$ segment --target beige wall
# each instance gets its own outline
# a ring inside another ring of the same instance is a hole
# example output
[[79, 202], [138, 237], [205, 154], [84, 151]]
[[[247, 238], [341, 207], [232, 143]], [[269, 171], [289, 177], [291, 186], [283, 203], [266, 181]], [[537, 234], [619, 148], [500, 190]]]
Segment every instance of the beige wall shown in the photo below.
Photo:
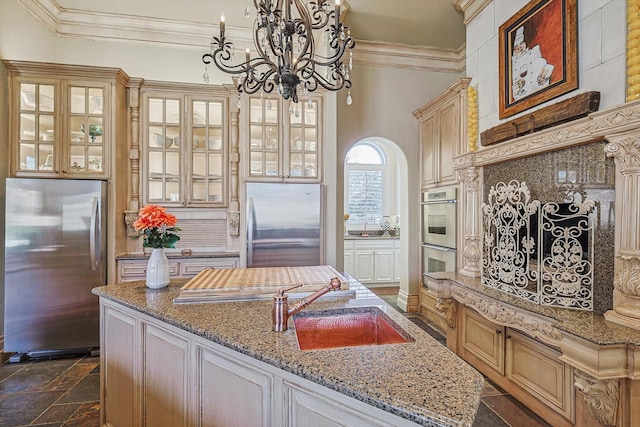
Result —
[[[4, 276], [5, 268], [4, 264], [5, 250], [4, 240], [5, 240], [4, 218], [6, 197], [5, 190], [5, 180], [7, 176], [8, 166], [8, 98], [7, 71], [4, 65], [0, 62], [0, 92], [0, 224], [3, 224], [0, 228], [0, 266], [0, 336], [3, 336], [4, 326]], [[2, 350], [0, 347], [0, 354]]]
[[[401, 171], [400, 181], [405, 183], [402, 187], [406, 196], [401, 204], [402, 215], [401, 238], [402, 265], [408, 270], [401, 272], [401, 289], [409, 295], [417, 295], [420, 282], [420, 244], [419, 240], [420, 232], [419, 134], [417, 121], [412, 112], [439, 94], [461, 76], [457, 74], [420, 71], [386, 67], [361, 66], [356, 64], [351, 74], [353, 105], [347, 106], [345, 102], [346, 93], [340, 93], [338, 97], [337, 164], [337, 200], [335, 216], [341, 218], [344, 213], [344, 171], [343, 162], [348, 149], [355, 143], [365, 138], [372, 137], [384, 138], [396, 144], [405, 158], [399, 159], [400, 163], [406, 162], [406, 170]], [[337, 248], [340, 268], [343, 256], [342, 239], [338, 237], [340, 244]], [[337, 227], [336, 234], [342, 235], [342, 227]]]

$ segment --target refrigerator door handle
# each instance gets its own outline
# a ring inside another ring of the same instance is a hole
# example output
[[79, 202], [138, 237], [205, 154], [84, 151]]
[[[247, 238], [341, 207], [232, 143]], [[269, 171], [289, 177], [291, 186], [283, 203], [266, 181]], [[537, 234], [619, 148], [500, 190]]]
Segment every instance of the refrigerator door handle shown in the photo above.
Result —
[[247, 226], [247, 266], [251, 267], [253, 263], [253, 230], [254, 208], [254, 204], [253, 197], [248, 197], [248, 203]]
[[97, 239], [98, 231], [97, 233], [99, 210], [99, 197], [94, 197], [92, 202], [92, 206], [90, 224], [90, 231], [89, 235], [90, 241], [90, 247], [91, 267], [94, 272], [98, 266], [98, 262], [99, 258], [97, 252], [98, 248], [97, 243]]

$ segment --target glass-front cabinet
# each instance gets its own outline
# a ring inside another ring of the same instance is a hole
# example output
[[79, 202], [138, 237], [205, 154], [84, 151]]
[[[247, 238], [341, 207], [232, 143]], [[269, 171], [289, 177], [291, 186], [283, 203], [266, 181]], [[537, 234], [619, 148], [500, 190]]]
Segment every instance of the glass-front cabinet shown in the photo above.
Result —
[[89, 177], [100, 178], [108, 177], [105, 162], [108, 150], [109, 130], [105, 123], [108, 119], [105, 113], [109, 104], [108, 99], [109, 87], [108, 83], [88, 81], [77, 81], [62, 79], [45, 79], [17, 78], [14, 83], [14, 89], [17, 96], [13, 104], [17, 113], [17, 138], [12, 166], [12, 174], [20, 176]]
[[321, 124], [322, 98], [317, 96], [295, 103], [284, 100], [274, 95], [248, 97], [248, 143], [247, 154], [248, 162], [246, 174], [248, 181], [310, 181], [319, 182], [321, 178], [320, 169], [321, 149], [322, 145]]
[[227, 103], [226, 98], [154, 92], [146, 92], [143, 96], [146, 114], [143, 136], [144, 198], [146, 202], [171, 206], [195, 207], [200, 206], [226, 206], [227, 147], [225, 126]]

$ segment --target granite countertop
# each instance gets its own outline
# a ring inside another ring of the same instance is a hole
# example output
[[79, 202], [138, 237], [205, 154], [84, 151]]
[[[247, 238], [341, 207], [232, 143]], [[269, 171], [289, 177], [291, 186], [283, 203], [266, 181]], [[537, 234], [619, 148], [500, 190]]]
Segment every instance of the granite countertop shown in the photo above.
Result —
[[455, 273], [428, 273], [427, 276], [437, 280], [447, 280], [502, 303], [528, 311], [547, 318], [550, 324], [559, 330], [580, 338], [597, 345], [613, 345], [628, 344], [640, 347], [640, 331], [608, 321], [604, 318], [603, 314], [594, 312], [566, 308], [545, 306], [521, 299], [482, 284], [480, 278], [468, 278]]
[[[209, 258], [216, 258], [239, 257], [238, 253], [221, 252], [199, 253], [183, 254], [179, 252], [171, 252], [165, 250], [165, 253], [169, 259], [186, 259]], [[139, 253], [137, 254], [121, 254], [116, 256], [116, 260], [148, 260], [151, 254]]]
[[298, 348], [293, 321], [289, 320], [289, 331], [274, 333], [271, 329], [271, 301], [182, 304], [174, 304], [173, 299], [179, 295], [179, 289], [188, 279], [176, 279], [166, 288], [155, 290], [148, 289], [142, 281], [104, 286], [92, 289], [94, 294], [121, 304], [219, 344], [399, 416], [424, 426], [471, 426], [479, 404], [484, 381], [478, 372], [420, 328], [357, 282], [349, 283], [356, 295], [335, 297], [323, 296], [300, 313], [305, 314], [316, 311], [375, 306], [383, 310], [416, 341], [399, 344], [355, 347], [312, 351], [302, 351]]

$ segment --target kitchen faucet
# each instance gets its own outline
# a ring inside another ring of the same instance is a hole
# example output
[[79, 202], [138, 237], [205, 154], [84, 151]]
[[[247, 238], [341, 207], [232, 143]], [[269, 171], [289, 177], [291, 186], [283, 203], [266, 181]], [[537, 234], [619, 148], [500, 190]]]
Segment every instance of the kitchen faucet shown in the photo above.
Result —
[[330, 291], [340, 290], [341, 286], [340, 280], [336, 277], [331, 279], [329, 284], [316, 291], [312, 294], [305, 297], [289, 308], [288, 297], [285, 292], [303, 286], [302, 281], [289, 289], [280, 288], [277, 294], [273, 297], [272, 313], [273, 323], [273, 331], [281, 332], [287, 330], [288, 319], [306, 307], [320, 297]]

